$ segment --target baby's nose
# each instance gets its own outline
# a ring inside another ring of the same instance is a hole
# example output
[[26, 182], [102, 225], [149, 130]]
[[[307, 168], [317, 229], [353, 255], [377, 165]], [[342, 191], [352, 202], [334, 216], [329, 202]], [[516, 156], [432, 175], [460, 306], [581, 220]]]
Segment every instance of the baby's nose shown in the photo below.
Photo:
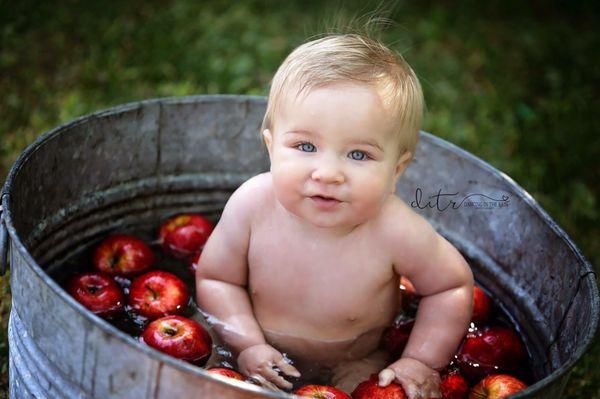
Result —
[[312, 173], [311, 177], [312, 179], [321, 183], [334, 184], [339, 184], [344, 183], [345, 179], [343, 172], [338, 168], [333, 165], [323, 165], [323, 166], [316, 168]]

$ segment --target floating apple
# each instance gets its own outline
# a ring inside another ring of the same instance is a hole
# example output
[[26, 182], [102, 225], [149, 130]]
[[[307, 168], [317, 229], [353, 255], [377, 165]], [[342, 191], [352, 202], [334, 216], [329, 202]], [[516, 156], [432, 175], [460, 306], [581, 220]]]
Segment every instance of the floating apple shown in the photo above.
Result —
[[164, 271], [159, 270], [149, 272], [140, 276], [133, 280], [129, 288], [129, 294], [128, 303], [134, 312], [151, 320], [168, 315], [181, 313], [186, 309], [190, 298], [187, 288], [184, 282], [174, 274]]
[[109, 276], [99, 273], [85, 273], [73, 277], [68, 284], [67, 289], [71, 296], [92, 312], [103, 318], [110, 318], [123, 310], [124, 302], [124, 296], [119, 285]]
[[458, 370], [452, 370], [442, 374], [441, 379], [440, 388], [442, 395], [442, 399], [466, 399], [469, 392], [469, 387], [468, 383]]
[[458, 364], [463, 374], [472, 381], [477, 381], [488, 375], [496, 373], [514, 371], [525, 359], [525, 351], [520, 339], [516, 333], [512, 330], [504, 327], [487, 327], [487, 328], [468, 333], [463, 341], [458, 353], [457, 358]]
[[229, 368], [220, 367], [216, 367], [207, 370], [209, 373], [220, 376], [232, 379], [243, 381], [247, 380], [246, 379], [242, 374], [234, 370]]
[[210, 235], [213, 229], [212, 223], [202, 216], [193, 214], [182, 214], [174, 217], [168, 220], [161, 226], [159, 234], [159, 240], [165, 252], [179, 259], [184, 259], [191, 256], [203, 247]]
[[471, 391], [468, 399], [501, 399], [516, 393], [526, 388], [528, 386], [518, 379], [510, 375], [502, 374], [496, 374], [494, 375], [490, 375], [486, 377], [475, 386]]
[[401, 385], [395, 382], [391, 382], [387, 387], [381, 387], [378, 385], [379, 379], [377, 374], [373, 374], [370, 379], [360, 383], [352, 393], [352, 399], [406, 399], [407, 397]]
[[414, 318], [402, 315], [392, 324], [393, 325], [384, 330], [379, 347], [389, 353], [391, 358], [398, 359], [401, 355], [407, 343], [414, 324]]
[[352, 399], [349, 395], [342, 391], [336, 388], [330, 386], [322, 385], [315, 385], [313, 384], [304, 386], [298, 389], [294, 393], [295, 395], [307, 398], [316, 399]]
[[179, 316], [168, 316], [152, 321], [146, 328], [141, 336], [141, 341], [154, 348], [169, 355], [195, 364], [199, 364], [208, 358], [211, 353], [212, 347], [212, 340], [209, 334], [200, 324], [193, 320]]
[[95, 250], [93, 256], [93, 264], [96, 269], [107, 274], [128, 277], [138, 274], [150, 268], [154, 262], [154, 255], [151, 249], [142, 241], [134, 236], [126, 235], [114, 235], [108, 237], [101, 242]]
[[483, 323], [488, 320], [490, 315], [491, 311], [492, 304], [490, 299], [487, 295], [479, 286], [475, 285], [473, 289], [473, 306], [472, 317], [471, 321], [477, 324]]

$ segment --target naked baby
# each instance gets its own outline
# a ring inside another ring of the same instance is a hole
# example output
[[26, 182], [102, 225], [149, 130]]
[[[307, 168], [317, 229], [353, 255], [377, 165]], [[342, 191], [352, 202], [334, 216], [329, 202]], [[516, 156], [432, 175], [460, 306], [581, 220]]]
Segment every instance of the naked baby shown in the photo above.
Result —
[[[269, 385], [291, 390], [290, 377], [324, 380], [349, 393], [373, 373], [378, 373], [381, 387], [395, 381], [401, 384], [410, 398], [440, 397], [438, 371], [446, 366], [461, 341], [471, 317], [473, 276], [459, 252], [395, 194], [396, 183], [414, 155], [423, 111], [423, 97], [417, 77], [401, 56], [374, 40], [356, 34], [328, 36], [299, 46], [287, 57], [273, 78], [262, 133], [271, 161], [270, 171], [247, 180], [230, 198], [215, 229], [205, 246], [196, 277], [198, 305], [210, 316], [220, 337], [236, 352], [239, 371]], [[390, 362], [377, 348], [382, 333], [399, 312], [399, 278], [405, 275], [423, 297], [409, 341], [401, 357]]]

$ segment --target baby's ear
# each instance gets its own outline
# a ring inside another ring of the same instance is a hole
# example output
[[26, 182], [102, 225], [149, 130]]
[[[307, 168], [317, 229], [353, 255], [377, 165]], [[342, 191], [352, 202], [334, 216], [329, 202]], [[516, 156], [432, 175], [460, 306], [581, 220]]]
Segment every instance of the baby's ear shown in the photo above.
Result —
[[270, 130], [268, 129], [266, 129], [262, 132], [263, 140], [267, 148], [269, 155], [270, 156], [271, 156], [272, 142], [272, 134]]
[[413, 155], [410, 151], [406, 150], [399, 158], [397, 162], [395, 167], [394, 180], [397, 181], [404, 171], [412, 159]]

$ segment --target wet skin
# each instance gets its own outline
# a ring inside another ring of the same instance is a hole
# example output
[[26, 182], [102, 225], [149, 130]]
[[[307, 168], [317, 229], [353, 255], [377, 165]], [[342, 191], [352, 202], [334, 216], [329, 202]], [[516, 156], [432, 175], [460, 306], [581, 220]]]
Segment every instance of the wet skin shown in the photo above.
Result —
[[289, 388], [290, 384], [271, 370], [276, 365], [289, 375], [298, 374], [281, 359], [282, 351], [304, 364], [314, 362], [331, 365], [347, 360], [364, 358], [374, 351], [383, 328], [390, 324], [397, 311], [398, 277], [405, 274], [423, 296], [413, 333], [402, 357], [380, 374], [384, 385], [395, 379], [402, 383], [411, 398], [427, 395], [435, 396], [439, 378], [433, 368], [444, 367], [456, 349], [469, 321], [472, 296], [472, 276], [467, 264], [455, 248], [433, 230], [430, 225], [394, 195], [395, 184], [410, 159], [410, 154], [399, 152], [396, 136], [392, 134], [385, 109], [376, 91], [371, 87], [350, 84], [328, 86], [313, 90], [306, 96], [283, 104], [272, 131], [266, 130], [264, 135], [271, 161], [271, 172], [251, 178], [233, 194], [203, 251], [201, 268], [196, 273], [198, 304], [218, 321], [214, 328], [239, 355], [238, 361], [241, 371], [258, 375], [280, 387]]
[[[248, 290], [256, 319], [275, 346], [295, 357], [304, 356], [323, 364], [336, 362], [343, 359], [355, 359], [364, 357], [375, 349], [382, 330], [391, 323], [398, 309], [398, 281], [386, 252], [368, 225], [362, 225], [344, 237], [318, 237], [308, 232], [276, 202], [272, 195], [267, 192], [265, 197], [271, 197], [271, 201], [266, 203], [265, 211], [253, 227], [253, 238], [248, 254], [250, 269]], [[257, 177], [257, 183], [268, 186], [269, 174]]]

